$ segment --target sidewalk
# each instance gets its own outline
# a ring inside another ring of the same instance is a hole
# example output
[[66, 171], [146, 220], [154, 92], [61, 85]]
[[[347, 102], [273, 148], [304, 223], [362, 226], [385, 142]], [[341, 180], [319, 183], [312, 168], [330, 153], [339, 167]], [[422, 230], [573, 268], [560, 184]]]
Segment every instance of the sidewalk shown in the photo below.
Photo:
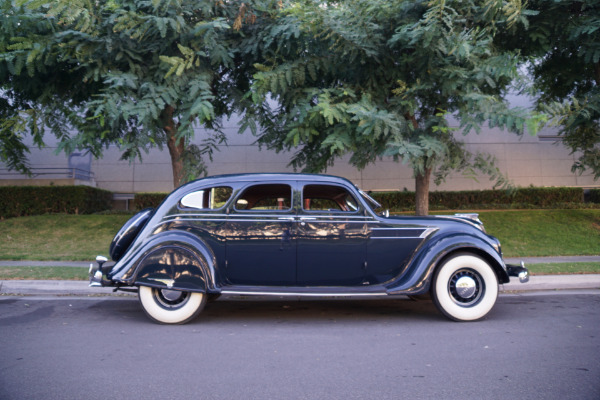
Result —
[[[87, 281], [64, 281], [42, 280], [6, 280], [0, 282], [0, 296], [9, 294], [18, 295], [66, 295], [85, 296], [136, 295], [129, 293], [119, 292], [113, 293], [113, 288], [90, 288]], [[587, 274], [583, 275], [541, 275], [531, 276], [529, 282], [521, 284], [517, 278], [511, 278], [511, 282], [500, 286], [500, 293], [506, 293], [584, 289], [600, 289], [600, 274]]]
[[[67, 295], [83, 296], [132, 295], [136, 294], [120, 292], [113, 293], [113, 288], [90, 288], [87, 281], [32, 280], [5, 280], [0, 282], [0, 295], [50, 295], [54, 296]], [[513, 276], [510, 283], [500, 286], [500, 293], [528, 292], [561, 290], [600, 289], [600, 274], [582, 274], [578, 275], [539, 275], [531, 276], [529, 282], [522, 284]], [[505, 259], [506, 263], [517, 264], [524, 260], [525, 265], [539, 263], [584, 262], [600, 262], [600, 256], [580, 256], [576, 257], [537, 257], [509, 258]], [[55, 266], [88, 267], [90, 262], [51, 262], [29, 261], [0, 261], [0, 266], [37, 266], [42, 267]]]

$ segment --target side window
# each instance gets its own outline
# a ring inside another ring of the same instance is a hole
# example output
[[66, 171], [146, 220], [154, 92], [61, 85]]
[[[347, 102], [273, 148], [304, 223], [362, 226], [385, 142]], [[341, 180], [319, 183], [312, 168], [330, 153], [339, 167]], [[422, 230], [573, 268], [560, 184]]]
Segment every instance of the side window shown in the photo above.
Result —
[[194, 192], [188, 194], [183, 197], [180, 202], [180, 206], [183, 208], [204, 209], [217, 209], [223, 207], [229, 199], [233, 191], [231, 187], [215, 187], [211, 188], [207, 188]]
[[235, 204], [235, 210], [289, 210], [292, 206], [291, 195], [292, 191], [290, 186], [285, 184], [262, 184], [248, 187], [237, 200]]
[[306, 185], [303, 189], [303, 209], [307, 211], [330, 211], [353, 212], [357, 211], [359, 208], [358, 203], [354, 196], [343, 187], [331, 185]]

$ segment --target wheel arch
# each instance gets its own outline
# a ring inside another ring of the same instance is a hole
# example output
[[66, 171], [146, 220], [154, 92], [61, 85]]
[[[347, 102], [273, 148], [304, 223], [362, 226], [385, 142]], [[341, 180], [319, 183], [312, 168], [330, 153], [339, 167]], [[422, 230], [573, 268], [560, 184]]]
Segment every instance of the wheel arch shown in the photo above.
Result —
[[454, 249], [447, 254], [441, 259], [437, 262], [435, 268], [432, 270], [434, 271], [446, 262], [447, 260], [460, 254], [464, 254], [475, 255], [481, 258], [489, 264], [492, 268], [496, 274], [499, 283], [507, 283], [509, 279], [506, 269], [504, 267], [504, 263], [500, 261], [487, 252], [477, 247], [462, 247]]
[[481, 258], [491, 266], [497, 277], [500, 284], [509, 282], [509, 277], [501, 256], [491, 244], [478, 237], [469, 235], [448, 235], [426, 244], [409, 262], [407, 271], [411, 271], [387, 290], [391, 294], [406, 294], [415, 295], [429, 293], [434, 272], [450, 258], [462, 253], [472, 254]]
[[144, 286], [194, 292], [207, 292], [215, 288], [215, 257], [209, 246], [197, 237], [189, 233], [179, 231], [177, 232], [167, 232], [156, 235], [138, 251], [134, 261], [126, 271], [121, 271], [118, 277], [112, 278], [127, 285]]

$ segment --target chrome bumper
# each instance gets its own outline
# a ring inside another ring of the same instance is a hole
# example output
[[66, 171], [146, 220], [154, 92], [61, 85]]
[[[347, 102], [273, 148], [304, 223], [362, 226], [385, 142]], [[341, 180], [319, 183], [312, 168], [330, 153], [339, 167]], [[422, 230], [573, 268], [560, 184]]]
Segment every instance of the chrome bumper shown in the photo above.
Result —
[[108, 261], [107, 257], [99, 256], [95, 258], [98, 265], [90, 264], [89, 271], [88, 270], [90, 282], [89, 285], [91, 287], [97, 287], [112, 286], [110, 281], [104, 279], [103, 276], [112, 269], [112, 265], [108, 266], [102, 265]]
[[525, 283], [529, 281], [529, 271], [525, 267], [524, 262], [521, 262], [520, 266], [514, 265], [506, 265], [508, 274], [510, 276], [518, 277], [521, 283]]

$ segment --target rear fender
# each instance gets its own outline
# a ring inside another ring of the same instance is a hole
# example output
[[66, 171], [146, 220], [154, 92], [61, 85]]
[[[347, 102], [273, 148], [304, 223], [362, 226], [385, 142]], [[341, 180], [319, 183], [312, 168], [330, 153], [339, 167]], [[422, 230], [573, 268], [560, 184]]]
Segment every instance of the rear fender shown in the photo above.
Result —
[[460, 234], [456, 234], [441, 237], [425, 245], [410, 261], [405, 275], [388, 288], [388, 294], [423, 294], [429, 291], [433, 274], [437, 267], [443, 263], [445, 259], [457, 253], [468, 253], [476, 255], [488, 262], [495, 272], [498, 278], [498, 282], [501, 284], [509, 281], [507, 270], [501, 256], [491, 244], [475, 236]]
[[113, 279], [128, 285], [145, 286], [197, 292], [205, 292], [214, 288], [214, 270], [215, 260], [212, 253], [206, 244], [195, 236], [186, 232], [178, 231], [158, 234], [142, 247], [138, 253], [137, 261], [133, 263], [126, 271], [122, 270]]

